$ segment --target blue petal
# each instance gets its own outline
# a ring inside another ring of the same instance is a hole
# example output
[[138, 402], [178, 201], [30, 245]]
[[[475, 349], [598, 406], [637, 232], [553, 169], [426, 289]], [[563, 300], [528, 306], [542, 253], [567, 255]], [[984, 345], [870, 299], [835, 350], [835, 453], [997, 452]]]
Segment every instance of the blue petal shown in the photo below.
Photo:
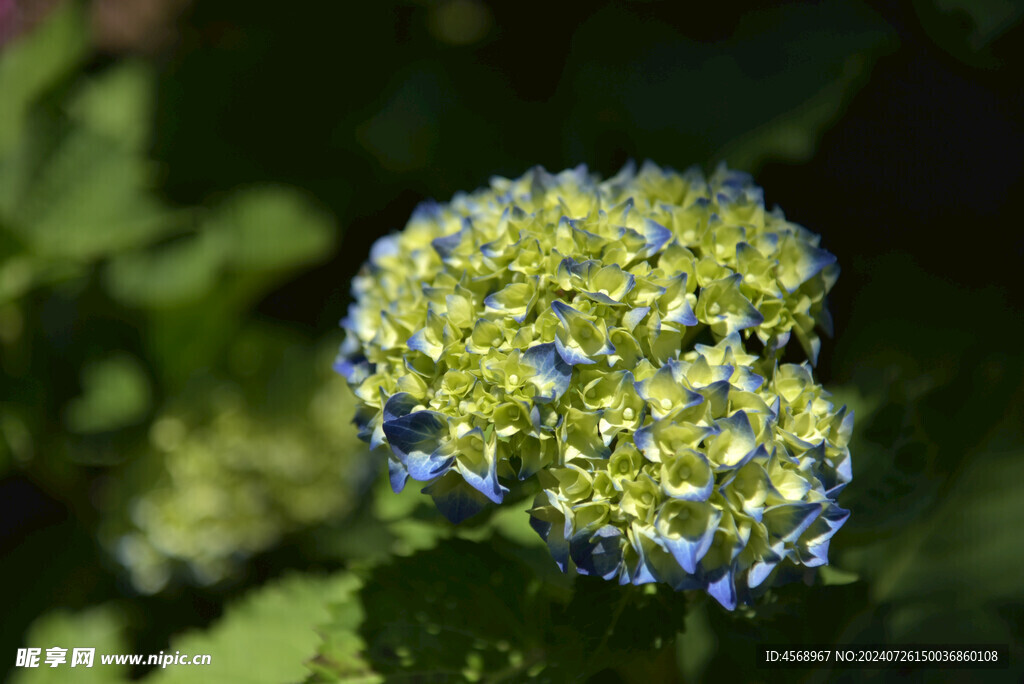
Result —
[[531, 299], [525, 303], [523, 310], [517, 316], [511, 313], [516, 309], [507, 307], [502, 301], [513, 288], [522, 288], [524, 285], [528, 287], [531, 283], [511, 283], [494, 293], [488, 296], [484, 300], [485, 306], [496, 311], [509, 315], [518, 323], [522, 323], [525, 320], [533, 306], [536, 299], [536, 285], [538, 280], [537, 276], [530, 276], [529, 279], [532, 283], [534, 288]]
[[364, 441], [369, 441], [369, 445], [372, 450], [385, 444], [386, 440], [383, 430], [382, 424], [378, 424], [370, 430], [368, 437], [364, 437]]
[[335, 362], [333, 368], [351, 384], [355, 385], [360, 383], [364, 380], [371, 374], [372, 370], [371, 366], [365, 357], [359, 356], [360, 357], [347, 358], [339, 357]]
[[[356, 409], [352, 422], [358, 429], [358, 438], [365, 442], [369, 442], [375, 429], [370, 425], [378, 415], [378, 410], [370, 406], [360, 405]], [[376, 444], [371, 444], [371, 449], [379, 445], [384, 442], [380, 442]], [[383, 439], [383, 434], [381, 430], [381, 436]]]
[[728, 401], [729, 393], [732, 387], [728, 380], [721, 380], [710, 384], [697, 390], [698, 394], [704, 397], [710, 404], [713, 415], [721, 415], [727, 412]]
[[745, 455], [735, 464], [731, 466], [722, 465], [717, 467], [716, 472], [722, 472], [732, 470], [737, 471], [752, 461], [757, 460], [767, 461], [771, 455], [764, 444], [759, 444]]
[[398, 392], [387, 399], [384, 405], [382, 416], [385, 423], [409, 414], [421, 402], [411, 394], [406, 392]]
[[634, 535], [637, 541], [635, 547], [639, 556], [638, 566], [633, 574], [631, 583], [638, 585], [658, 581], [666, 583], [676, 590], [695, 589], [700, 587], [693, 576], [683, 571], [673, 556], [654, 539], [641, 531]]
[[440, 512], [451, 522], [457, 524], [483, 510], [489, 503], [487, 498], [467, 483], [455, 473], [451, 472], [424, 488], [422, 492], [433, 497], [435, 504]]
[[416, 206], [411, 215], [410, 222], [424, 220], [422, 221], [437, 220], [442, 217], [443, 206], [435, 200], [429, 199], [421, 202]]
[[663, 316], [663, 320], [689, 327], [696, 326], [699, 322], [688, 300], [684, 298], [680, 306], [667, 312]]
[[[546, 541], [552, 556], [560, 570], [564, 572], [568, 572], [569, 552], [569, 546], [565, 533], [569, 523], [561, 512], [548, 502], [548, 498], [551, 492], [538, 494], [533, 501], [534, 507], [530, 512], [530, 526]], [[553, 521], [537, 517], [542, 513], [548, 516], [557, 518]]]
[[[855, 412], [851, 410], [845, 414], [841, 422], [839, 430], [839, 435], [848, 443], [851, 436], [854, 424], [854, 420]], [[840, 412], [841, 414], [846, 407], [844, 406]]]
[[648, 453], [655, 447], [654, 440], [653, 429], [656, 423], [653, 422], [638, 429], [634, 434], [634, 442], [638, 449], [643, 453]]
[[826, 540], [818, 544], [809, 545], [805, 548], [796, 548], [797, 556], [801, 564], [807, 567], [819, 567], [828, 564], [828, 553], [831, 540]]
[[392, 234], [380, 238], [374, 242], [370, 249], [370, 262], [375, 265], [383, 258], [400, 253], [397, 237], [398, 239], [398, 234]]
[[428, 481], [447, 471], [454, 459], [454, 456], [438, 452], [441, 442], [447, 431], [447, 424], [443, 415], [433, 411], [418, 411], [395, 419], [383, 424], [383, 430], [394, 453], [407, 468], [411, 477], [421, 481]]
[[[660, 412], [685, 410], [704, 402], [704, 397], [686, 387], [678, 382], [679, 369], [677, 363], [671, 359], [666, 364], [659, 368], [655, 374], [644, 380], [635, 382], [634, 386], [638, 394]], [[672, 405], [670, 409], [662, 409], [659, 401], [650, 390], [655, 382], [670, 383], [679, 388], [677, 393], [681, 399], [680, 403]]]
[[581, 575], [595, 575], [607, 580], [615, 576], [618, 572], [622, 558], [621, 543], [621, 533], [618, 528], [611, 525], [607, 525], [592, 533], [588, 531], [574, 536], [570, 542], [570, 554]]
[[757, 587], [763, 583], [782, 559], [780, 555], [773, 553], [763, 559], [752, 564], [748, 571], [747, 578], [747, 585], [751, 588]]
[[450, 255], [461, 243], [466, 234], [472, 231], [472, 221], [467, 217], [463, 218], [461, 229], [458, 232], [432, 240], [431, 244], [443, 260], [447, 259]]
[[850, 512], [834, 504], [828, 504], [823, 512], [813, 523], [804, 534], [797, 547], [796, 551], [801, 563], [808, 567], [815, 567], [828, 564], [828, 552], [831, 539], [835, 533], [848, 519]]
[[566, 347], [557, 336], [554, 342], [557, 352], [566, 364], [570, 366], [577, 365], [587, 365], [596, 363], [596, 361], [591, 359], [581, 352]]
[[642, 555], [635, 570], [629, 575], [625, 574], [628, 569], [623, 566], [620, 575], [620, 584], [628, 583], [639, 586], [640, 585], [653, 583], [658, 581], [648, 564], [647, 559]]
[[[498, 221], [497, 233], [500, 234], [498, 238], [481, 246], [480, 251], [483, 255], [492, 258], [501, 256], [506, 250], [505, 242], [510, 211], [507, 206]], [[521, 243], [517, 242], [516, 244], [510, 246], [517, 246]]]
[[646, 306], [632, 309], [623, 315], [622, 322], [628, 331], [632, 332], [639, 323], [646, 317], [650, 310], [650, 306]]
[[705, 555], [713, 542], [715, 532], [723, 514], [720, 510], [714, 510], [706, 529], [701, 536], [693, 539], [681, 536], [677, 539], [661, 536], [662, 542], [686, 573], [692, 574], [696, 572], [697, 564]]
[[[559, 354], [568, 365], [593, 364], [597, 362], [581, 352], [569, 348], [560, 340], [561, 335], [556, 333], [555, 342], [556, 348]], [[552, 308], [565, 330], [571, 329], [571, 318], [578, 316], [584, 316], [580, 312], [559, 300], [555, 300], [551, 304]], [[604, 346], [593, 354], [596, 356], [601, 356], [611, 354], [615, 352], [614, 346], [605, 334]]]
[[764, 378], [750, 370], [748, 367], [740, 367], [739, 371], [739, 375], [734, 382], [736, 387], [742, 391], [751, 392], [756, 392], [764, 383]]
[[672, 237], [672, 231], [651, 219], [645, 219], [642, 233], [647, 243], [645, 250], [645, 255], [649, 257], [661, 252], [664, 247]]
[[569, 318], [574, 315], [581, 315], [580, 312], [561, 301], [556, 299], [551, 304], [552, 308], [562, 324], [567, 328], [569, 327]]
[[852, 462], [849, 455], [845, 455], [841, 461], [835, 467], [835, 484], [827, 489], [826, 494], [832, 499], [841, 492], [852, 479]]
[[734, 579], [734, 571], [731, 566], [727, 566], [713, 572], [707, 576], [707, 593], [717, 600], [722, 606], [728, 610], [734, 610], [737, 604], [737, 597]]
[[663, 538], [663, 542], [682, 569], [691, 574], [696, 571], [696, 564], [706, 553], [713, 540], [714, 530], [712, 529], [709, 533], [695, 540], [690, 540], [683, 537], [672, 539]]
[[[503, 502], [504, 495], [508, 493], [509, 489], [501, 485], [498, 481], [496, 469], [497, 465], [497, 459], [492, 457], [480, 464], [485, 467], [477, 469], [467, 467], [461, 461], [456, 463], [459, 472], [467, 483], [495, 503], [499, 504]], [[474, 428], [466, 434], [476, 433], [479, 438], [484, 441], [483, 431], [478, 428]]]
[[809, 531], [810, 541], [817, 542], [821, 542], [830, 539], [842, 526], [846, 522], [850, 515], [850, 511], [842, 508], [834, 504], [829, 504], [818, 518], [814, 522]]
[[779, 281], [788, 292], [793, 292], [802, 284], [817, 274], [826, 267], [836, 262], [836, 257], [826, 250], [815, 247], [794, 237], [792, 239], [798, 252], [798, 264], [792, 277], [782, 276]]
[[531, 168], [527, 175], [531, 176], [531, 195], [545, 195], [548, 189], [558, 186], [556, 178], [540, 165]]
[[421, 352], [429, 357], [436, 362], [439, 357], [435, 355], [435, 350], [432, 345], [427, 342], [425, 335], [426, 328], [417, 331], [408, 339], [407, 344], [409, 349]]
[[565, 257], [560, 263], [558, 269], [559, 272], [567, 271], [573, 275], [585, 278], [591, 270], [595, 270], [600, 267], [600, 263], [596, 260], [590, 259], [578, 262], [571, 257]]
[[462, 240], [464, 234], [460, 231], [447, 236], [436, 238], [430, 243], [443, 260], [448, 258], [453, 251], [458, 247]]
[[806, 531], [822, 511], [822, 503], [791, 503], [765, 508], [763, 520], [769, 531], [772, 535], [787, 542], [794, 542]]
[[581, 291], [581, 294], [590, 299], [598, 303], [610, 306], [624, 306], [624, 303], [614, 299], [603, 293], [599, 292]]
[[542, 392], [534, 399], [542, 404], [559, 399], [567, 390], [571, 380], [572, 366], [565, 362], [555, 343], [547, 343], [528, 348], [521, 358], [523, 363], [534, 369], [535, 375], [530, 378], [531, 382]]
[[389, 481], [392, 488], [395, 493], [399, 493], [403, 490], [408, 478], [408, 470], [402, 463], [392, 456], [388, 458], [387, 462], [389, 474]]
[[496, 468], [493, 467], [482, 473], [477, 473], [470, 470], [464, 470], [460, 469], [460, 472], [468, 484], [495, 503], [499, 504], [503, 502], [504, 495], [508, 493], [509, 489], [498, 482], [496, 472]]

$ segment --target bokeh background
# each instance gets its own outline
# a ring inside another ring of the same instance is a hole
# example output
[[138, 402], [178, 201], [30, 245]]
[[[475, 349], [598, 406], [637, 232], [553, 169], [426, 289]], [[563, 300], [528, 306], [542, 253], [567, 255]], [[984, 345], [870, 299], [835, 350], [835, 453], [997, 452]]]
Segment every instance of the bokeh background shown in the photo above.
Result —
[[[553, 171], [581, 163], [606, 176], [630, 159], [709, 169], [720, 160], [754, 173], [769, 202], [820, 235], [844, 271], [830, 298], [837, 334], [823, 343], [818, 377], [856, 412], [854, 480], [840, 499], [854, 514], [832, 544], [835, 567], [810, 588], [788, 589], [753, 619], [696, 600], [664, 618], [684, 634], [666, 652], [685, 680], [826, 680], [827, 672], [754, 670], [756, 643], [999, 643], [1011, 645], [1011, 670], [957, 672], [957, 681], [1018, 681], [1024, 671], [1021, 625], [1024, 605], [1024, 386], [1021, 198], [1024, 194], [1024, 5], [1000, 1], [926, 0], [874, 5], [842, 0], [741, 8], [670, 2], [569, 3], [456, 0], [356, 3], [154, 0], [0, 0], [0, 655], [0, 673], [13, 668], [15, 649], [87, 626], [118, 633], [123, 652], [157, 652], [181, 631], [213, 624], [233, 600], [292, 571], [329, 571], [377, 554], [405, 558], [439, 534], [421, 509], [417, 523], [384, 534], [376, 485], [383, 463], [362, 449], [348, 423], [349, 397], [329, 369], [352, 278], [375, 238], [401, 227], [417, 202], [479, 187], [492, 175], [516, 176], [537, 163]], [[877, 680], [919, 676], [897, 671], [861, 671]], [[594, 681], [625, 676], [611, 667]]]

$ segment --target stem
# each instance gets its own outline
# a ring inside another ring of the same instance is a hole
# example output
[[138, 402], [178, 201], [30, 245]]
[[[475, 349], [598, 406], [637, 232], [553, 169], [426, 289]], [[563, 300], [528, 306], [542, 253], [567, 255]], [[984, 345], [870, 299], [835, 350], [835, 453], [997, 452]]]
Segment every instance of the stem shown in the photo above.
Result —
[[511, 665], [488, 676], [484, 681], [488, 684], [494, 684], [511, 679], [518, 675], [527, 671], [536, 664], [542, 661], [544, 657], [544, 651], [537, 650], [530, 653], [529, 656], [524, 658], [522, 662], [514, 666]]
[[609, 639], [613, 633], [616, 625], [632, 593], [629, 590], [621, 592], [621, 596], [617, 604], [611, 620], [596, 650], [597, 653], [601, 653], [604, 649]]

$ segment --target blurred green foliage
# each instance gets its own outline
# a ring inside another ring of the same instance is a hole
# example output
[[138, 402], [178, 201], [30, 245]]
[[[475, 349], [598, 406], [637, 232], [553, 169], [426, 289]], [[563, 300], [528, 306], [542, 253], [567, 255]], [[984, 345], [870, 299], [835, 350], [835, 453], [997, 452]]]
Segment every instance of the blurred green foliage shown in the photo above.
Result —
[[[95, 648], [97, 653], [114, 653], [124, 651], [128, 642], [124, 635], [125, 623], [119, 612], [119, 607], [115, 602], [91, 607], [76, 613], [63, 610], [52, 612], [38, 619], [25, 636], [33, 642], [66, 648], [67, 668], [73, 660], [73, 644], [81, 648]], [[94, 684], [128, 680], [128, 667], [123, 665], [98, 666], [95, 662], [92, 668], [76, 666], [74, 680]], [[45, 666], [38, 669], [26, 669], [19, 671], [13, 680], [22, 684], [46, 684], [67, 681], [68, 672], [59, 666], [55, 668]]]
[[[999, 642], [1012, 645], [1009, 671], [923, 673], [993, 682], [1021, 677], [1024, 552], [1016, 528], [1024, 510], [1015, 490], [1024, 475], [1024, 317], [1011, 278], [1024, 246], [1014, 231], [1020, 170], [998, 164], [1021, 153], [1018, 77], [1021, 11], [1010, 3], [917, 2], [876, 12], [855, 1], [674, 17], [667, 3], [604, 3], [586, 15], [562, 16], [548, 6], [453, 2], [383, 3], [286, 17], [271, 3], [198, 3], [183, 20], [177, 52], [160, 59], [98, 54], [90, 42], [86, 3], [61, 2], [45, 21], [0, 50], [0, 474], [3, 478], [6, 617], [0, 635], [5, 648], [94, 645], [104, 652], [209, 651], [212, 670], [94, 667], [76, 680], [379, 681], [399, 678], [562, 681], [841, 680], [850, 672], [753, 670], [757, 643]], [[479, 186], [490, 173], [514, 174], [537, 162], [559, 169], [585, 160], [606, 174], [631, 155], [676, 165], [725, 159], [760, 174], [769, 195], [822, 235], [845, 269], [833, 296], [838, 338], [824, 344], [822, 373], [838, 400], [855, 408], [854, 480], [840, 499], [854, 514], [833, 543], [834, 565], [802, 584], [775, 589], [756, 609], [732, 616], [695, 597], [635, 591], [559, 574], [525, 519], [526, 492], [495, 514], [454, 529], [413, 488], [394, 496], [348, 424], [351, 401], [329, 367], [348, 282], [374, 238], [400, 226], [417, 200]], [[19, 670], [20, 682], [69, 681], [65, 669]], [[984, 236], [983, 254], [970, 251], [965, 231]], [[901, 672], [857, 671], [857, 677], [890, 680]]]
[[[175, 575], [185, 574], [195, 582], [212, 585], [237, 573], [249, 557], [272, 548], [290, 533], [340, 518], [356, 507], [370, 472], [353, 424], [339, 419], [354, 410], [355, 403], [343, 381], [329, 374], [333, 348], [325, 354], [304, 348], [285, 356], [276, 372], [292, 383], [301, 378], [316, 388], [310, 397], [308, 391], [291, 391], [280, 382], [267, 381], [267, 391], [275, 393], [273, 408], [247, 405], [241, 389], [225, 383], [210, 388], [208, 397], [158, 415], [150, 425], [149, 448], [139, 455], [120, 480], [116, 513], [106, 521], [102, 536], [118, 559], [129, 569], [134, 587], [148, 594], [163, 589]], [[309, 373], [310, 359], [311, 354], [315, 372]], [[252, 342], [267, 344], [258, 337]]]

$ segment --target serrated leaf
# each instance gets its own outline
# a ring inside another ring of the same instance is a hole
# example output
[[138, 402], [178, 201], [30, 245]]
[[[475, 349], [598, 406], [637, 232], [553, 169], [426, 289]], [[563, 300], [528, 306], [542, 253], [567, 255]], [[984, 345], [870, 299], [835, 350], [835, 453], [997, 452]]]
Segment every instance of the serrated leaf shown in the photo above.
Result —
[[365, 645], [357, 630], [366, 617], [361, 602], [354, 599], [332, 605], [331, 610], [331, 619], [319, 630], [323, 640], [316, 656], [307, 662], [307, 667], [314, 672], [308, 681], [313, 682], [343, 682], [349, 684], [373, 684], [383, 681], [382, 677], [374, 672], [365, 661], [362, 655], [365, 649]]
[[295, 682], [304, 680], [309, 672], [304, 663], [315, 654], [320, 640], [316, 630], [331, 618], [331, 605], [344, 605], [352, 601], [359, 584], [358, 580], [347, 572], [328, 577], [291, 576], [259, 589], [228, 608], [222, 618], [206, 631], [191, 631], [173, 639], [165, 651], [211, 655], [211, 664], [204, 666], [173, 666], [154, 672], [143, 680], [149, 684], [169, 684], [200, 681], [262, 684], [266, 682]]
[[[410, 678], [417, 681], [492, 680], [558, 682], [580, 680], [606, 668], [621, 670], [644, 667], [683, 627], [683, 596], [668, 589], [624, 587], [590, 578], [577, 578], [575, 585], [548, 582], [524, 560], [530, 551], [496, 535], [489, 540], [473, 543], [458, 539], [444, 540], [435, 548], [373, 568], [359, 595], [363, 618], [359, 623], [338, 617], [325, 632], [325, 642], [316, 661], [317, 682], [351, 681], [345, 677], [375, 672], [388, 680]], [[350, 654], [357, 643], [364, 647], [357, 671], [332, 665], [345, 660], [332, 655], [332, 644], [348, 644], [341, 652]], [[358, 643], [351, 631], [358, 628]]]
[[431, 550], [391, 562], [374, 570], [359, 596], [366, 616], [358, 632], [366, 644], [366, 658], [376, 671], [387, 676], [409, 676], [427, 679], [445, 676], [457, 678], [477, 672], [494, 672], [536, 659], [543, 646], [543, 606], [532, 605], [528, 591], [531, 576], [484, 545], [449, 539]]

